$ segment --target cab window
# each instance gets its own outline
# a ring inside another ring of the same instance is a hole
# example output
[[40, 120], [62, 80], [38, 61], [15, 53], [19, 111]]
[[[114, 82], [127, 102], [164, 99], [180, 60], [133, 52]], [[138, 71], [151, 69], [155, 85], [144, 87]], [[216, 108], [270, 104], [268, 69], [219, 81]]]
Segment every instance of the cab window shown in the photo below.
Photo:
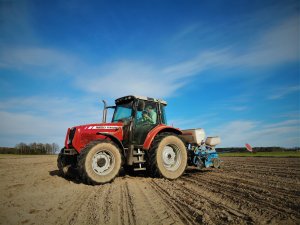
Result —
[[129, 103], [118, 105], [116, 107], [115, 112], [113, 117], [112, 122], [116, 122], [128, 119], [131, 117], [132, 113], [132, 102], [129, 102]]

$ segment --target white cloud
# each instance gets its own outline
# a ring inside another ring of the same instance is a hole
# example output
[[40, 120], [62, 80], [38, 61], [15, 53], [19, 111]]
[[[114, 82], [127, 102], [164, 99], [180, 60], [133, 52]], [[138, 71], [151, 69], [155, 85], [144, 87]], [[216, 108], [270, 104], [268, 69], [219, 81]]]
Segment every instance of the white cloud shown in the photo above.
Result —
[[300, 114], [299, 110], [297, 111], [293, 111], [284, 113], [278, 116], [280, 118], [296, 119], [300, 119]]
[[[72, 75], [72, 82], [78, 88], [86, 92], [112, 98], [130, 94], [136, 94], [163, 98], [176, 95], [187, 84], [192, 82], [191, 76], [204, 75], [205, 70], [218, 67], [223, 69], [237, 67], [252, 68], [274, 66], [289, 62], [299, 62], [299, 16], [288, 18], [275, 26], [265, 30], [265, 33], [258, 37], [253, 34], [254, 41], [244, 48], [243, 52], [237, 52], [234, 48], [234, 43], [226, 48], [219, 49], [215, 48], [207, 48], [192, 57], [175, 64], [171, 51], [168, 61], [173, 63], [162, 65], [141, 59], [135, 60], [119, 60], [112, 62], [108, 65], [92, 65], [71, 53], [46, 46], [37, 45], [38, 41], [33, 29], [30, 15], [25, 2], [13, 4], [12, 11], [0, 6], [0, 20], [5, 22], [1, 24], [0, 34], [4, 44], [0, 45], [0, 68], [11, 68], [24, 71], [28, 74], [40, 74], [44, 76], [55, 74], [65, 74]], [[100, 121], [102, 106], [94, 106], [95, 99], [79, 99], [57, 98], [29, 97], [31, 98], [13, 98], [0, 102], [1, 129], [0, 138], [1, 143], [14, 140], [11, 136], [23, 137], [28, 137], [28, 140], [37, 141], [46, 138], [51, 139], [64, 137], [66, 128], [76, 124]], [[299, 145], [299, 124], [298, 120], [287, 120], [277, 124], [271, 124], [265, 125], [257, 121], [247, 121], [241, 120], [228, 122], [215, 130], [216, 134], [220, 133], [224, 146], [242, 146], [246, 141], [257, 145]], [[177, 34], [172, 44], [205, 28], [197, 24], [186, 27]], [[274, 99], [282, 98], [291, 93], [299, 91], [299, 85], [280, 90], [268, 98]], [[188, 127], [197, 125], [194, 119], [173, 120], [175, 126]], [[235, 106], [230, 110], [241, 111], [248, 107]], [[220, 74], [215, 75], [217, 79], [224, 78], [221, 72]], [[214, 28], [206, 28], [210, 31]]]
[[244, 146], [245, 143], [248, 143], [254, 146], [278, 146], [291, 147], [300, 146], [300, 120], [289, 120], [271, 124], [254, 121], [240, 120], [238, 121], [232, 121], [215, 128], [214, 129], [220, 136], [222, 140], [222, 146], [229, 147], [227, 146], [237, 147]]
[[20, 142], [24, 142], [28, 143], [33, 142], [46, 142], [50, 143], [54, 142], [62, 146], [64, 142], [65, 135], [68, 127], [71, 127], [76, 125], [101, 122], [102, 118], [102, 111], [103, 105], [98, 102], [99, 105], [95, 104], [96, 99], [77, 99], [75, 102], [73, 99], [63, 98], [51, 98], [43, 96], [38, 97], [20, 98], [15, 98], [3, 101], [0, 102], [0, 116], [1, 120], [0, 127], [0, 146], [13, 146]]
[[181, 78], [190, 76], [195, 75], [209, 68], [213, 67], [217, 67], [223, 65], [227, 65], [229, 64], [232, 57], [230, 53], [229, 49], [223, 49], [221, 50], [211, 50], [200, 53], [199, 55], [194, 58], [185, 61], [174, 65], [169, 66], [163, 69], [163, 73], [169, 74], [173, 76], [174, 77]]
[[48, 135], [53, 135], [61, 127], [66, 127], [66, 122], [56, 120], [56, 121], [49, 118], [45, 118], [42, 116], [33, 116], [29, 114], [19, 113], [12, 113], [8, 112], [0, 111], [0, 116], [2, 120], [1, 125], [1, 135], [3, 134], [18, 135], [16, 136], [23, 135], [28, 136], [41, 135], [43, 136]]
[[[81, 61], [80, 58], [57, 49], [52, 49], [45, 47], [4, 47], [0, 52], [0, 66], [8, 68], [16, 68], [20, 70], [26, 70], [30, 73], [48, 74], [52, 75], [71, 74], [74, 86], [81, 89], [89, 93], [95, 93], [112, 97], [120, 96], [132, 93], [158, 97], [167, 97], [176, 94], [182, 87], [191, 82], [190, 76], [205, 75], [203, 71], [212, 68], [223, 68], [243, 67], [272, 66], [287, 62], [299, 61], [299, 30], [298, 17], [291, 17], [276, 26], [266, 31], [258, 40], [253, 43], [242, 53], [237, 54], [232, 46], [227, 48], [219, 49], [208, 49], [200, 53], [194, 57], [180, 62], [167, 65], [160, 65], [142, 60], [123, 60], [115, 61], [107, 65], [89, 65]], [[223, 73], [213, 75], [215, 79], [224, 79]], [[183, 33], [191, 33], [196, 27], [192, 27]]]
[[[239, 54], [235, 53], [234, 48], [212, 49], [199, 53], [196, 57], [188, 59], [178, 63], [172, 64], [167, 66], [157, 65], [141, 61], [129, 61], [113, 62], [110, 66], [94, 71], [94, 75], [91, 74], [79, 77], [76, 82], [77, 86], [86, 91], [97, 93], [107, 93], [111, 96], [116, 96], [131, 93], [139, 93], [152, 96], [166, 97], [175, 93], [180, 88], [191, 81], [190, 76], [203, 75], [203, 71], [212, 68], [220, 68], [224, 69], [228, 68], [239, 67], [272, 66], [289, 61], [295, 61], [299, 60], [299, 56], [293, 51], [289, 50], [296, 45], [295, 39], [281, 34], [279, 30], [283, 27], [288, 26], [283, 32], [287, 32], [288, 35], [293, 35], [296, 28], [292, 27], [296, 24], [293, 17], [277, 27], [272, 29], [264, 34], [258, 42], [251, 44], [246, 52]], [[214, 75], [218, 79], [224, 79], [223, 73]]]
[[[29, 97], [16, 97], [0, 101], [0, 110], [10, 112], [21, 112], [26, 114], [37, 115], [35, 114], [56, 117], [62, 117], [71, 115], [76, 117], [85, 115], [86, 117], [90, 117], [96, 115], [95, 104], [96, 99], [85, 98], [83, 97], [79, 99], [74, 100], [66, 97], [57, 97], [35, 96]], [[100, 98], [99, 101], [99, 109], [100, 107]], [[81, 110], [84, 108], [86, 110]]]
[[[91, 92], [105, 94], [115, 97], [124, 95], [130, 93], [138, 93], [149, 96], [166, 97], [173, 95], [182, 87], [192, 80], [187, 78], [191, 76], [202, 75], [206, 69], [219, 67], [225, 69], [231, 67], [244, 67], [273, 66], [281, 63], [299, 61], [299, 45], [298, 47], [299, 34], [298, 17], [291, 17], [274, 27], [268, 30], [244, 52], [239, 54], [235, 53], [234, 48], [226, 48], [217, 50], [213, 49], [202, 52], [195, 57], [169, 66], [159, 66], [140, 61], [125, 61], [113, 63], [104, 69], [99, 69], [94, 75], [82, 76], [76, 80], [77, 86], [86, 91]], [[193, 31], [195, 26], [184, 31], [184, 35]], [[245, 108], [234, 108], [231, 110], [245, 110]], [[217, 79], [222, 78], [223, 74], [217, 74]]]
[[174, 119], [170, 121], [175, 127], [180, 127], [181, 129], [198, 128], [204, 128], [207, 136], [220, 136], [222, 141], [221, 145], [218, 147], [243, 147], [247, 142], [253, 146], [272, 146], [291, 147], [300, 146], [300, 118], [296, 119], [288, 120], [283, 120], [276, 123], [269, 123], [261, 121], [243, 120], [236, 120], [227, 122], [220, 125], [215, 126], [211, 126], [211, 121], [216, 121], [216, 115], [209, 115], [207, 116], [201, 117], [189, 119], [190, 118], [182, 119]]
[[77, 78], [76, 85], [80, 88], [86, 91], [108, 96], [113, 97], [117, 97], [130, 94], [134, 94], [157, 97], [159, 98], [168, 96], [172, 94], [181, 87], [185, 85], [186, 81], [179, 81], [178, 78], [170, 76], [164, 73], [159, 69], [147, 64], [129, 61], [123, 61], [101, 69], [100, 69], [92, 74], [85, 75]]
[[201, 30], [204, 28], [199, 25], [201, 24], [195, 23], [190, 25], [189, 25], [186, 27], [185, 27], [178, 32], [171, 40], [173, 43], [179, 41], [180, 41], [185, 38], [192, 36], [200, 30]]
[[[8, 112], [0, 111], [1, 123], [0, 136], [1, 146], [13, 146], [20, 142], [41, 142], [45, 140], [49, 143], [56, 142], [61, 142], [57, 144], [62, 145], [67, 127], [67, 122], [62, 119], [56, 120], [52, 118], [21, 113], [12, 113]], [[11, 137], [8, 140], [7, 137]]]
[[[211, 124], [212, 120], [214, 122], [218, 121], [219, 115], [218, 113], [211, 113], [213, 112], [206, 113], [202, 111], [201, 113], [197, 113], [193, 115], [186, 116], [185, 118], [181, 117], [173, 118], [172, 117], [168, 119], [168, 124], [175, 127], [182, 129], [202, 128], [206, 131], [204, 132], [208, 132], [207, 135], [215, 135], [209, 132], [210, 129], [205, 129]], [[169, 106], [173, 108], [173, 110], [176, 110], [176, 107], [173, 106]], [[195, 113], [196, 108], [193, 108], [193, 109]]]
[[175, 127], [182, 129], [201, 128], [203, 128], [204, 125], [208, 123], [207, 120], [205, 120], [198, 118], [188, 118], [174, 119], [170, 118], [172, 119], [168, 120], [168, 124]]
[[300, 86], [290, 86], [288, 87], [284, 87], [280, 88], [273, 92], [275, 92], [275, 93], [269, 96], [268, 97], [269, 100], [273, 100], [280, 99], [284, 98], [285, 96], [293, 93], [298, 92], [300, 91]]
[[11, 68], [33, 72], [39, 69], [43, 69], [44, 71], [43, 75], [46, 76], [52, 71], [57, 71], [62, 72], [65, 74], [69, 74], [77, 70], [83, 66], [80, 60], [69, 54], [59, 50], [41, 47], [14, 47], [12, 46], [3, 48], [0, 52], [0, 68]]
[[[241, 53], [236, 53], [235, 49], [232, 47], [221, 49], [212, 49], [202, 52], [195, 57], [174, 65], [164, 68], [164, 72], [172, 74], [175, 76], [184, 77], [196, 75], [209, 68], [214, 68], [221, 67], [225, 68], [240, 67], [248, 67], [274, 66], [289, 62], [293, 62], [300, 61], [300, 55], [299, 57], [300, 48], [299, 41], [300, 37], [299, 16], [293, 16], [283, 21], [276, 26], [266, 30], [257, 40], [249, 44], [249, 47]], [[223, 75], [220, 74], [216, 76], [219, 78]]]
[[[293, 126], [300, 125], [300, 120], [295, 119], [293, 120], [287, 120], [276, 123], [270, 124], [265, 125], [264, 127], [268, 129], [269, 128], [273, 128], [284, 127]], [[299, 131], [300, 133], [300, 130]]]
[[299, 61], [299, 57], [300, 47], [299, 42], [300, 36], [299, 15], [297, 15], [286, 19], [275, 27], [273, 27], [268, 30], [251, 46], [246, 54], [241, 55], [234, 61], [238, 64], [248, 66], [266, 66], [280, 64], [288, 62]]

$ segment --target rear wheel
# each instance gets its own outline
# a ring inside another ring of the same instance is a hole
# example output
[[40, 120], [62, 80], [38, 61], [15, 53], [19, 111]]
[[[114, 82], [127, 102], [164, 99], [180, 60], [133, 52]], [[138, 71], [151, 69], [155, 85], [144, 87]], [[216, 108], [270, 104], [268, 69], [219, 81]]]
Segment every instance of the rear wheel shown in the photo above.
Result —
[[114, 143], [110, 141], [104, 140], [100, 140], [98, 141], [94, 141], [89, 144], [82, 150], [80, 155], [78, 164], [79, 168], [79, 172], [82, 178], [86, 183], [91, 184], [103, 184], [112, 181], [119, 173], [121, 166], [122, 161], [121, 154], [118, 147]]
[[167, 133], [163, 133], [158, 135], [154, 140], [149, 152], [148, 169], [151, 176], [156, 177], [163, 177], [169, 179], [175, 179], [181, 176], [184, 172], [187, 166], [187, 152], [184, 144], [180, 138], [174, 134]]

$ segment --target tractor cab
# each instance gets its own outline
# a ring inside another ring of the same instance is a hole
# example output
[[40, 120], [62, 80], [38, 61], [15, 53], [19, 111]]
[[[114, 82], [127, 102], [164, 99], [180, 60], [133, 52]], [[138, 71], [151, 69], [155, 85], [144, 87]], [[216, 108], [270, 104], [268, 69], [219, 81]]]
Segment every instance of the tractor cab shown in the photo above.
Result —
[[104, 110], [104, 114], [103, 118], [106, 118], [106, 110], [109, 108], [115, 108], [111, 123], [116, 123], [123, 122], [123, 145], [127, 148], [130, 144], [137, 145], [143, 145], [144, 142], [148, 133], [159, 124], [167, 124], [164, 107], [167, 105], [167, 101], [157, 99], [139, 96], [126, 96], [116, 99], [115, 102], [116, 106], [110, 107], [105, 106]]

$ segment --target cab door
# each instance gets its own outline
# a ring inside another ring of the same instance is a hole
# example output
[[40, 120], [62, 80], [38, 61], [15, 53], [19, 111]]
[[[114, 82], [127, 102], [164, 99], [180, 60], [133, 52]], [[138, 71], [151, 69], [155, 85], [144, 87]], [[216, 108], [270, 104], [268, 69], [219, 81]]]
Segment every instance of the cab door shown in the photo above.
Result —
[[158, 116], [158, 106], [156, 102], [147, 101], [139, 99], [137, 105], [138, 105], [135, 116], [134, 120], [133, 133], [133, 144], [136, 145], [143, 145], [148, 133], [155, 127], [156, 127], [159, 121]]

